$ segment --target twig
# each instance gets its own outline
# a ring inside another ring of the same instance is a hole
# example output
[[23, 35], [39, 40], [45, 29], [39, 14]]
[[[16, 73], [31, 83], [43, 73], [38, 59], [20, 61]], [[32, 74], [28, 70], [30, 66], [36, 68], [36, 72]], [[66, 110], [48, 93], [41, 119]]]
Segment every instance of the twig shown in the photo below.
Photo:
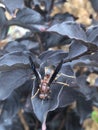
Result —
[[65, 118], [63, 118], [59, 127], [58, 130], [62, 130], [65, 124]]
[[37, 121], [36, 119], [35, 129], [33, 130], [37, 130], [39, 125], [38, 119]]
[[22, 124], [24, 128], [24, 130], [29, 130], [29, 127], [23, 115], [23, 113], [21, 109], [18, 113], [18, 115]]
[[41, 38], [40, 34], [38, 33], [36, 33], [36, 37], [38, 41], [39, 44], [40, 52], [43, 52], [44, 50], [43, 44]]

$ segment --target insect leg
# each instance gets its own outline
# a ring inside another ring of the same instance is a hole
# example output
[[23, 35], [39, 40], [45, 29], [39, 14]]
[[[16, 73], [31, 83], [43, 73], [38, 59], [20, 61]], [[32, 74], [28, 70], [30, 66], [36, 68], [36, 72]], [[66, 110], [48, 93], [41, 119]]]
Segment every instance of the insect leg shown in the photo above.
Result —
[[60, 73], [61, 76], [63, 76], [71, 78], [77, 78], [75, 76], [71, 76], [63, 73]]
[[61, 76], [72, 78], [77, 78], [75, 76], [71, 76], [63, 73], [59, 73], [55, 79], [56, 80]]
[[30, 98], [33, 99], [34, 99], [37, 94], [39, 93], [39, 89], [38, 89], [35, 94]]
[[55, 82], [57, 83], [65, 86], [69, 86], [69, 84], [61, 82]]

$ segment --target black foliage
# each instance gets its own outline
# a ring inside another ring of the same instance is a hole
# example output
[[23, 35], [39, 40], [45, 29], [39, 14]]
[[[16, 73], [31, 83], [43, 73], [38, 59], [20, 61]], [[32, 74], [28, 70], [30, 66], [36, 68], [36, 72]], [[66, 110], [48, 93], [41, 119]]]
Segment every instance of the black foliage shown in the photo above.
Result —
[[16, 1], [11, 0], [10, 2], [7, 0], [2, 0], [2, 2], [5, 6], [8, 11], [13, 15], [14, 11], [17, 9], [22, 9], [24, 6], [24, 0], [14, 0]]
[[[54, 6], [64, 4], [65, 0], [14, 0], [16, 1], [10, 0], [1, 0], [0, 3], [2, 7], [0, 5], [0, 42], [6, 38], [8, 34], [8, 30], [11, 26], [16, 25], [29, 30], [25, 35], [20, 38], [17, 38], [12, 41], [8, 42], [5, 46], [0, 49], [0, 129], [5, 130], [11, 130], [15, 129], [24, 130], [24, 125], [21, 118], [25, 120], [26, 125], [30, 130], [33, 129], [40, 130], [42, 126], [42, 130], [46, 130], [46, 125], [47, 123], [47, 128], [52, 130], [56, 129], [77, 130], [83, 130], [82, 125], [85, 119], [89, 118], [91, 114], [93, 105], [94, 106], [98, 107], [98, 76], [93, 83], [88, 80], [92, 73], [98, 75], [98, 26], [94, 25], [87, 28], [83, 25], [76, 22], [76, 17], [71, 14], [67, 13], [59, 13], [54, 16], [50, 16]], [[13, 16], [11, 20], [6, 19], [5, 11], [7, 11]], [[97, 3], [95, 7], [96, 0], [93, 5], [97, 12]], [[19, 111], [21, 115], [20, 118]], [[17, 11], [15, 16], [16, 9]]]
[[7, 24], [7, 20], [5, 14], [5, 9], [2, 7], [0, 7], [0, 40], [4, 39], [6, 36], [8, 29], [7, 25], [5, 24]]
[[7, 99], [3, 101], [2, 114], [1, 112], [0, 121], [2, 122], [6, 125], [8, 122], [9, 124], [9, 119], [11, 124], [13, 118], [17, 113], [20, 108], [22, 108], [26, 101], [29, 94], [32, 89], [32, 82], [30, 80], [28, 81], [20, 87], [16, 89], [14, 89], [14, 90]]
[[79, 130], [83, 130], [80, 123], [79, 124], [79, 120], [80, 120], [78, 115], [73, 111], [69, 112], [67, 114], [66, 121], [67, 119], [65, 126], [66, 130], [69, 130], [67, 129], [72, 130], [77, 130], [75, 129]]
[[86, 100], [83, 96], [79, 96], [78, 100], [77, 101], [77, 112], [80, 117], [80, 124], [82, 124], [85, 119], [90, 117], [90, 115], [92, 111], [92, 101], [90, 100]]
[[[17, 20], [26, 24], [32, 24], [30, 25], [35, 24], [41, 23], [39, 24], [41, 24], [42, 19], [43, 19], [41, 15], [37, 12], [31, 9], [27, 8], [24, 8], [22, 9], [17, 12], [15, 20]], [[29, 20], [29, 18], [30, 18], [30, 19]]]
[[69, 38], [78, 40], [87, 41], [87, 38], [85, 33], [81, 26], [82, 25], [80, 25], [73, 21], [69, 21], [65, 22], [65, 21], [61, 23], [57, 23], [49, 28], [49, 29], [46, 30], [49, 32], [54, 32], [64, 36], [69, 37]]

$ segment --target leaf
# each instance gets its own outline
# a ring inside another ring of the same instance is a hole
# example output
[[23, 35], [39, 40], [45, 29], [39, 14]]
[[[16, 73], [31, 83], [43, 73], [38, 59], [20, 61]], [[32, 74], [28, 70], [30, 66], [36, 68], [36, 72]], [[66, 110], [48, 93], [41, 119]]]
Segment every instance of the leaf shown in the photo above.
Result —
[[[27, 50], [30, 50], [33, 54], [34, 50], [35, 52], [38, 51], [39, 51], [39, 43], [34, 41], [28, 40], [22, 40], [21, 42], [20, 40], [20, 45], [25, 46]], [[29, 39], [30, 39], [30, 38], [29, 37]]]
[[57, 33], [61, 35], [65, 36], [71, 39], [79, 40], [83, 41], [87, 41], [87, 37], [85, 32], [80, 25], [81, 24], [77, 24], [76, 22], [69, 21], [67, 22], [59, 23], [52, 26], [48, 29], [47, 30], [48, 32], [52, 32]]
[[12, 120], [18, 112], [20, 108], [21, 109], [22, 108], [24, 103], [25, 103], [27, 97], [31, 91], [32, 89], [32, 80], [31, 82], [29, 81], [28, 81], [20, 87], [14, 90], [7, 99], [2, 102], [3, 105], [2, 110], [0, 117], [0, 123], [1, 121], [4, 125], [8, 125], [7, 124], [10, 118], [11, 121]]
[[59, 99], [59, 104], [58, 108], [61, 107], [65, 107], [69, 105], [75, 101], [77, 100], [79, 93], [72, 88], [65, 86], [63, 86], [63, 89], [60, 94]]
[[7, 24], [6, 26], [7, 20], [5, 15], [5, 11], [4, 8], [0, 7], [0, 40], [2, 40], [6, 37], [8, 30]]
[[17, 20], [21, 22], [22, 23], [31, 25], [30, 24], [32, 25], [35, 24], [39, 24], [40, 22], [40, 25], [43, 19], [43, 17], [36, 11], [28, 8], [24, 8], [22, 9], [17, 12], [15, 20]]
[[[25, 38], [21, 38], [19, 39], [18, 39], [15, 41], [8, 42], [7, 45], [4, 46], [4, 50], [8, 52], [12, 52], [19, 51], [17, 52], [29, 51], [33, 53], [35, 52], [35, 55], [38, 50], [39, 52], [39, 46], [38, 42], [36, 42], [29, 40], [25, 40]], [[28, 39], [30, 39], [29, 37]]]
[[71, 40], [72, 39], [67, 38], [56, 33], [43, 32], [41, 36], [42, 38], [42, 42], [45, 49], [45, 50], [51, 47], [60, 46], [70, 44]]
[[[0, 58], [0, 69], [1, 71], [5, 71], [6, 69], [10, 69], [11, 66], [16, 67], [27, 67], [29, 64], [28, 53], [30, 52], [19, 52], [15, 51], [17, 52], [12, 52], [4, 55], [1, 57]], [[35, 62], [35, 58], [34, 57], [36, 56], [33, 57], [34, 59]]]
[[41, 32], [45, 30], [46, 30], [47, 26], [47, 25], [44, 24], [43, 26], [43, 18], [37, 11], [27, 8], [23, 8], [23, 9], [18, 11], [15, 18], [12, 19], [8, 21], [7, 25], [9, 26], [7, 27], [11, 26], [16, 25], [24, 28], [27, 29], [31, 30], [33, 33], [38, 32], [36, 33]]
[[87, 36], [89, 40], [90, 41], [97, 45], [98, 47], [98, 25], [94, 25], [96, 26], [91, 26], [87, 29], [86, 34], [87, 32]]
[[[31, 100], [31, 95], [29, 95], [26, 100], [26, 102], [23, 109], [24, 109], [25, 112], [29, 113], [33, 113], [33, 110]], [[33, 85], [33, 84], [32, 83], [32, 85]], [[31, 93], [31, 92], [30, 91], [30, 93]]]
[[[42, 122], [45, 122], [46, 120], [47, 115], [49, 111], [51, 111], [55, 110], [58, 106], [58, 101], [60, 90], [62, 89], [62, 85], [55, 84], [51, 84], [50, 89], [51, 87], [51, 92], [50, 99], [48, 100], [41, 100], [37, 94], [31, 101], [32, 101], [33, 110], [38, 119]], [[34, 81], [33, 87], [34, 87], [32, 91], [32, 96], [35, 94], [38, 88], [38, 85], [36, 81]]]
[[10, 14], [13, 15], [13, 14], [16, 9], [20, 9], [24, 8], [24, 0], [14, 0], [16, 1], [10, 0], [10, 2], [7, 0], [2, 0], [2, 1]]
[[1, 28], [3, 24], [4, 25], [6, 23], [7, 19], [5, 15], [5, 9], [2, 7], [0, 7], [0, 26]]
[[63, 83], [63, 86], [65, 83], [65, 87], [71, 86], [69, 87], [75, 87], [76, 85], [76, 79], [75, 74], [71, 66], [70, 65], [66, 65], [66, 63], [62, 65], [62, 67], [57, 76], [57, 80], [56, 78], [57, 82]]
[[52, 21], [53, 19], [52, 24], [61, 23], [67, 21], [75, 21], [76, 19], [76, 17], [75, 17], [71, 14], [67, 12], [65, 13], [58, 13], [55, 15], [54, 16], [52, 19]]
[[12, 42], [8, 42], [6, 46], [4, 46], [4, 50], [8, 52], [13, 52], [18, 51], [19, 52], [26, 51], [27, 50], [25, 46], [20, 44], [19, 42], [15, 41], [10, 41]]
[[69, 52], [68, 57], [69, 59], [75, 57], [84, 53], [87, 52], [87, 47], [85, 46], [80, 42], [73, 40], [71, 43], [71, 44], [69, 48]]
[[83, 130], [81, 125], [79, 121], [80, 119], [79, 118], [74, 111], [69, 111], [71, 112], [67, 112], [66, 119], [66, 121], [65, 126], [66, 130]]
[[92, 111], [92, 101], [90, 100], [86, 100], [83, 96], [79, 96], [77, 99], [76, 105], [77, 113], [80, 117], [80, 124], [82, 124], [83, 123], [85, 119], [89, 118]]
[[47, 57], [49, 57], [56, 53], [61, 52], [63, 51], [61, 50], [54, 51], [52, 50], [48, 50], [43, 52], [39, 55], [39, 58], [43, 61], [47, 59]]
[[[51, 65], [52, 62], [52, 65], [57, 65], [63, 58], [67, 57], [67, 53], [61, 50], [56, 50], [58, 51], [47, 51], [42, 53], [39, 57], [40, 58], [42, 62], [42, 66], [44, 66], [44, 64], [47, 66]], [[47, 57], [48, 57], [48, 58], [47, 59]]]
[[80, 88], [76, 90], [80, 92], [86, 97], [87, 100], [90, 100], [93, 96], [96, 91], [95, 88], [92, 87], [92, 88], [87, 84], [86, 80], [87, 76], [86, 75], [82, 75], [76, 78], [77, 84], [79, 87]]
[[4, 100], [4, 99], [8, 98], [8, 97], [12, 92], [14, 89], [19, 87], [23, 84], [32, 77], [30, 77], [31, 71], [30, 69], [24, 69], [20, 68], [22, 69], [16, 68], [18, 69], [12, 69], [12, 67], [9, 71], [1, 72], [0, 75], [0, 93], [1, 91], [0, 96], [0, 100]]
[[49, 15], [49, 13], [51, 13], [53, 7], [54, 1], [55, 0], [51, 0], [49, 1], [43, 0], [45, 4], [45, 9]]

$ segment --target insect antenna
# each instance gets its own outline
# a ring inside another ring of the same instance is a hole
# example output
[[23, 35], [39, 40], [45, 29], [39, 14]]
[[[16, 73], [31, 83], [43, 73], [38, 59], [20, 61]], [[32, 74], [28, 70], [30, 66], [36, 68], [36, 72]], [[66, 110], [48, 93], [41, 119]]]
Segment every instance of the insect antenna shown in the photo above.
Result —
[[63, 62], [63, 60], [61, 60], [59, 64], [58, 64], [56, 68], [49, 81], [48, 85], [50, 85], [53, 81], [60, 70], [62, 66]]
[[35, 65], [30, 55], [29, 57], [31, 68], [33, 71], [35, 75], [38, 82], [39, 84], [40, 82], [40, 78], [41, 80], [40, 75], [36, 69]]

